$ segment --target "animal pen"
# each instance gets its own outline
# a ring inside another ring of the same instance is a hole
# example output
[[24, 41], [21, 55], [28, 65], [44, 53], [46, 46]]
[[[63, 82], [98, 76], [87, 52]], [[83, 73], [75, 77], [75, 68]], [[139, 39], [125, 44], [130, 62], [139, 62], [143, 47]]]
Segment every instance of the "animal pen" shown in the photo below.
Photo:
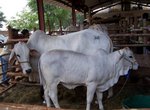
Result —
[[[130, 80], [137, 80], [137, 78], [141, 78], [143, 83], [139, 85], [143, 88], [146, 87], [146, 88], [150, 86], [150, 76], [149, 72], [150, 68], [150, 9], [148, 10], [144, 10], [140, 7], [150, 7], [149, 3], [145, 0], [138, 2], [140, 1], [134, 0], [115, 0], [117, 1], [109, 0], [59, 0], [61, 1], [55, 0], [44, 0], [44, 2], [53, 4], [64, 7], [71, 7], [72, 11], [73, 19], [72, 17], [73, 25], [76, 26], [75, 9], [79, 11], [84, 13], [85, 18], [87, 18], [90, 20], [89, 24], [95, 23], [100, 24], [102, 23], [106, 25], [108, 29], [108, 32], [110, 37], [113, 42], [114, 50], [117, 50], [123, 47], [129, 47], [134, 51], [135, 55], [136, 58], [139, 64], [140, 68], [137, 73], [135, 72], [132, 73], [133, 77], [134, 78]], [[13, 68], [18, 68], [20, 66], [18, 65], [11, 66], [12, 68], [9, 68], [8, 63], [2, 57], [4, 56], [0, 56], [2, 73], [1, 71], [0, 75], [1, 81], [0, 85], [3, 89], [0, 92], [1, 95], [5, 93], [10, 89], [14, 87], [19, 84], [28, 85], [39, 86], [39, 84], [32, 83], [20, 82], [13, 80], [14, 76], [22, 76], [26, 77], [20, 72], [18, 73], [12, 72], [12, 69]], [[31, 108], [37, 110], [50, 110], [47, 108], [42, 106], [42, 107], [37, 105], [31, 106], [33, 105], [26, 105], [14, 104], [16, 105], [5, 103], [7, 104], [0, 104], [0, 107], [3, 108], [10, 107], [11, 110], [19, 110], [17, 109], [26, 110], [31, 110], [28, 108]], [[21, 41], [25, 41], [25, 43], [28, 39], [27, 38], [23, 38], [23, 39], [18, 37], [18, 32], [17, 34], [13, 32], [11, 28], [9, 28], [8, 31], [9, 38], [8, 42], [4, 44], [0, 44], [1, 45], [6, 45], [13, 46], [16, 42]], [[39, 15], [39, 29], [44, 30], [45, 30], [43, 13], [43, 0], [37, 0], [38, 9]], [[96, 14], [95, 13], [102, 10], [106, 9], [109, 8], [110, 10], [109, 12]], [[116, 11], [117, 9], [113, 6], [117, 6], [118, 4], [121, 5], [121, 11]], [[8, 82], [10, 86], [7, 86], [3, 83], [6, 82], [11, 79], [12, 80]], [[130, 7], [132, 3], [136, 7]], [[120, 85], [122, 86], [122, 81]], [[133, 85], [132, 83], [130, 86]], [[148, 91], [150, 91], [149, 88]], [[54, 109], [49, 109], [52, 110]]]

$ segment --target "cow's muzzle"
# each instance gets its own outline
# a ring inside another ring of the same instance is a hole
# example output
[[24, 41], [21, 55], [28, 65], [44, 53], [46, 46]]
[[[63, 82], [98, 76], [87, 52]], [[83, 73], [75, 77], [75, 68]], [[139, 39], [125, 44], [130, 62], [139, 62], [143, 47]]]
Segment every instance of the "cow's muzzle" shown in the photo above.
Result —
[[135, 70], [137, 70], [139, 66], [140, 65], [136, 62], [135, 61], [132, 65], [132, 69]]

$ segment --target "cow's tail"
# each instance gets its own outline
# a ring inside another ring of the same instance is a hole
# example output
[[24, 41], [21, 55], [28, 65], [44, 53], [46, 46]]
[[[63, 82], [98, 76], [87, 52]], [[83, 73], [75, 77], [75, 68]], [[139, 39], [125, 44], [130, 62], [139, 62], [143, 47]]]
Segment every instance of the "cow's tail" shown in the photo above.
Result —
[[39, 58], [38, 65], [38, 70], [40, 82], [40, 96], [43, 101], [43, 104], [45, 102], [44, 93], [44, 79], [41, 68], [42, 68], [41, 65], [41, 61], [40, 63], [41, 60]]
[[111, 39], [110, 40], [110, 53], [113, 52], [113, 43]]
[[38, 65], [38, 73], [39, 73], [40, 85], [43, 85], [43, 80], [44, 80], [41, 69], [41, 67], [40, 63], [41, 65], [40, 60], [39, 58]]
[[109, 46], [109, 53], [113, 52], [113, 43], [109, 36], [108, 35], [109, 44], [110, 48]]

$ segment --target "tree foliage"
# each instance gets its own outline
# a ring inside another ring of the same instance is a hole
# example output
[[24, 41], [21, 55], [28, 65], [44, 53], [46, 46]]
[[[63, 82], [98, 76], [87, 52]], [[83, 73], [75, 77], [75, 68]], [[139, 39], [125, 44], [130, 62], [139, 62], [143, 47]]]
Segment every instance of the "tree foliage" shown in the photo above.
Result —
[[[68, 10], [66, 10], [56, 6], [50, 4], [44, 3], [44, 11], [45, 15], [44, 13], [46, 28], [48, 28], [50, 26], [51, 29], [58, 29], [59, 27], [60, 19], [61, 21], [63, 26], [65, 27], [69, 25], [71, 20], [70, 16], [71, 14], [72, 13]], [[28, 0], [28, 5], [30, 8], [32, 12], [36, 12], [37, 14], [37, 9], [36, 0]]]
[[[44, 3], [44, 14], [46, 29], [47, 30], [52, 29], [50, 30], [57, 29], [60, 27], [60, 20], [61, 22], [61, 23], [64, 28], [70, 25], [71, 23], [71, 12], [70, 10], [66, 10], [59, 7], [57, 7], [53, 5]], [[37, 5], [36, 0], [28, 0], [28, 4], [26, 5], [31, 9], [27, 11], [28, 10], [23, 10], [22, 13], [18, 14], [17, 13], [17, 17], [12, 19], [13, 20], [9, 21], [9, 24], [16, 28], [22, 29], [25, 28], [30, 29], [30, 30], [34, 28], [34, 27], [38, 28], [38, 22]], [[78, 21], [79, 23], [81, 19], [82, 21], [83, 16], [82, 18], [81, 15], [77, 15], [77, 16], [80, 20]]]
[[24, 10], [23, 10], [21, 14], [17, 14], [16, 16], [18, 16], [16, 18], [12, 18], [12, 20], [7, 23], [15, 28], [22, 29], [27, 29], [32, 30], [33, 28], [37, 28], [38, 26], [38, 17], [36, 13], [31, 13], [30, 11]]
[[[3, 12], [1, 11], [0, 12], [0, 28], [2, 28], [3, 27], [2, 22], [6, 22], [6, 17], [5, 17]], [[0, 8], [1, 9], [1, 6]]]

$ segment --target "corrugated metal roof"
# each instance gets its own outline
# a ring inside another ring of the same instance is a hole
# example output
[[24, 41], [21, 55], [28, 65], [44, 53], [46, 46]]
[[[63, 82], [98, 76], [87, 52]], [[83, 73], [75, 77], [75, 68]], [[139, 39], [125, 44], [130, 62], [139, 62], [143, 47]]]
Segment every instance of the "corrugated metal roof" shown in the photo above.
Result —
[[[45, 2], [59, 6], [64, 8], [71, 9], [71, 7], [75, 6], [74, 7], [79, 11], [84, 12], [84, 10], [88, 12], [88, 9], [92, 9], [90, 10], [93, 11], [100, 8], [105, 7], [106, 7], [115, 3], [123, 1], [121, 2], [124, 2], [129, 1], [134, 2], [138, 4], [143, 4], [149, 6], [150, 4], [150, 0], [44, 0]], [[72, 6], [72, 2], [74, 5]]]

